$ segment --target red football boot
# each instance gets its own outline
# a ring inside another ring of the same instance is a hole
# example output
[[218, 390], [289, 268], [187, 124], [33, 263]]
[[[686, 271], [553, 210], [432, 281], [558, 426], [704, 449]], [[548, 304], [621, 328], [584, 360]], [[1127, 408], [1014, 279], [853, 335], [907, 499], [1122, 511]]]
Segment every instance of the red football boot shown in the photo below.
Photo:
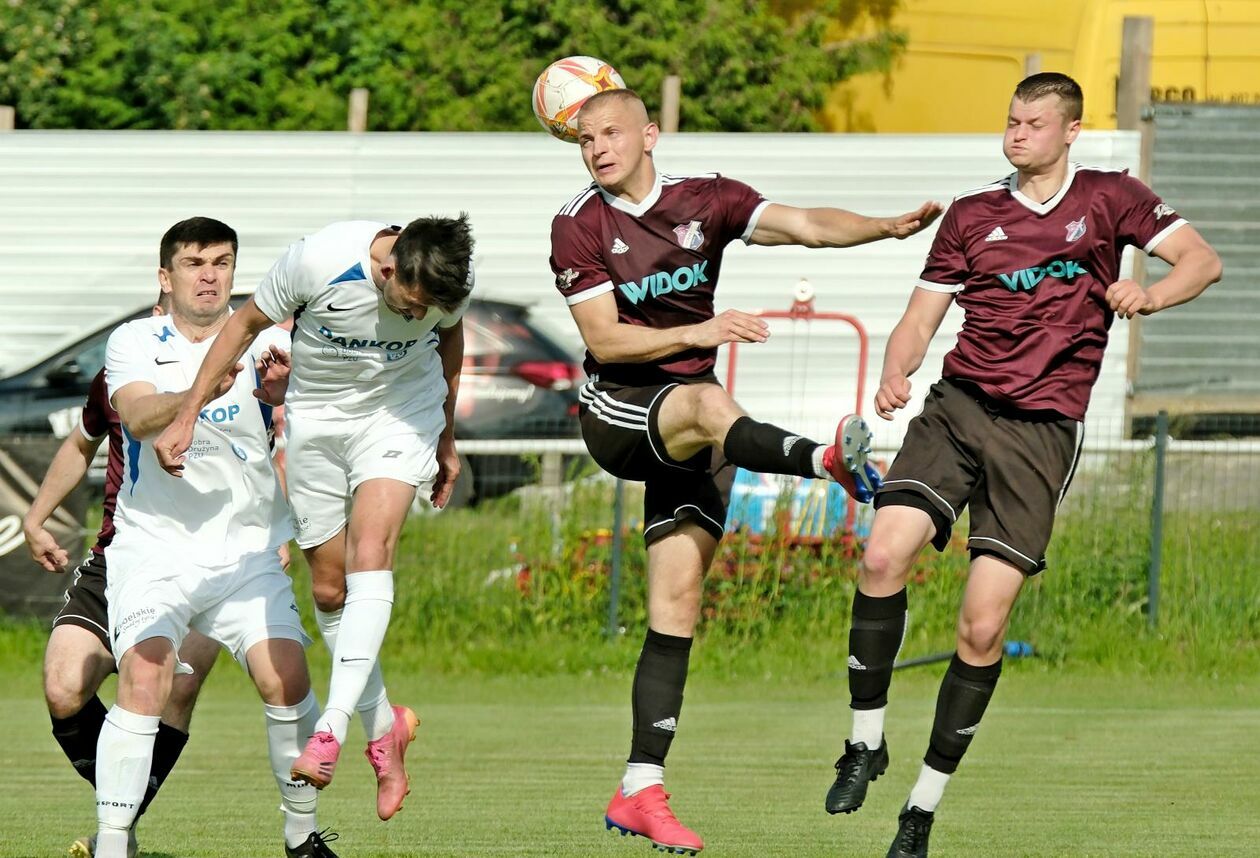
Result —
[[619, 830], [623, 837], [627, 834], [647, 837], [656, 849], [669, 853], [696, 855], [704, 846], [702, 839], [695, 833], [681, 824], [668, 805], [669, 794], [665, 793], [663, 786], [658, 784], [646, 788], [627, 798], [619, 785], [606, 809], [605, 818], [606, 828]]

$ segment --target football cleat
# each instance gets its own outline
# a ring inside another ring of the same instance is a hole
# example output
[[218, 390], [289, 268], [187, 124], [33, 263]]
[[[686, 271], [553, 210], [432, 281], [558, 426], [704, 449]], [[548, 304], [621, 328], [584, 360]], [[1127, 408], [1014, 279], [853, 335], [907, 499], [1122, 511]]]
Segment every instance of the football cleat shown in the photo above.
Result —
[[401, 809], [404, 799], [409, 792], [409, 779], [404, 766], [404, 759], [408, 744], [414, 741], [419, 720], [411, 709], [393, 705], [394, 723], [390, 731], [378, 740], [368, 743], [365, 753], [376, 774], [377, 780], [377, 812], [380, 820], [388, 820]]
[[655, 849], [666, 853], [695, 855], [704, 848], [704, 843], [698, 835], [681, 824], [668, 805], [669, 794], [665, 793], [662, 785], [657, 784], [646, 788], [630, 796], [625, 796], [619, 785], [606, 809], [605, 818], [606, 830], [617, 829], [623, 836], [627, 835], [647, 837]]
[[886, 858], [927, 858], [930, 832], [934, 819], [934, 813], [922, 810], [917, 807], [912, 807], [906, 804], [899, 815], [899, 826], [897, 834], [887, 853]]
[[865, 743], [852, 743], [846, 740], [844, 755], [835, 763], [836, 779], [826, 795], [825, 806], [829, 814], [850, 813], [860, 808], [864, 802], [869, 784], [885, 772], [889, 763], [889, 757], [886, 740], [874, 751], [868, 749]]
[[329, 785], [332, 779], [340, 751], [340, 744], [331, 732], [321, 731], [311, 735], [302, 753], [293, 763], [290, 773], [291, 777], [295, 782], [308, 783], [318, 789], [322, 789]]
[[878, 472], [867, 460], [872, 449], [873, 432], [861, 416], [854, 414], [842, 419], [836, 428], [835, 443], [823, 451], [823, 466], [850, 496], [859, 503], [870, 503], [877, 489], [883, 484]]
[[338, 858], [327, 844], [338, 839], [338, 834], [332, 833], [328, 829], [318, 832], [312, 832], [305, 841], [296, 848], [290, 847], [286, 844], [285, 851], [286, 858]]
[[[69, 858], [93, 858], [96, 852], [96, 846], [97, 836], [94, 834], [89, 836], [79, 838], [71, 845], [68, 851]], [[138, 851], [138, 844], [134, 828], [129, 831], [127, 851], [128, 858], [136, 858]]]

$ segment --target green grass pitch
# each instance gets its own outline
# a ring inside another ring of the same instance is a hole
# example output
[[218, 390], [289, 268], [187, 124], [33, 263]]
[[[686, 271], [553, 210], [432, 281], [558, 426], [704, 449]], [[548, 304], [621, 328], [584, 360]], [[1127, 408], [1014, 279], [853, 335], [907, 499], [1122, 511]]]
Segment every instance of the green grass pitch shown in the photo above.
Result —
[[[1050, 671], [1037, 664], [1009, 664], [989, 713], [938, 813], [932, 856], [1255, 856], [1260, 840], [1260, 743], [1260, 686], [1242, 679], [1192, 681]], [[409, 758], [413, 790], [402, 812], [386, 825], [374, 817], [374, 786], [355, 725], [332, 786], [321, 795], [321, 823], [341, 832], [335, 847], [343, 858], [390, 856], [649, 856], [648, 842], [604, 831], [602, 809], [620, 774], [629, 734], [628, 676], [498, 677], [409, 674], [386, 667], [393, 699], [415, 705], [424, 723]], [[692, 679], [668, 770], [674, 809], [707, 840], [706, 856], [882, 856], [895, 829], [895, 817], [920, 767], [940, 672], [939, 665], [897, 674], [888, 724], [893, 764], [856, 815], [829, 818], [821, 806], [847, 726], [842, 680], [796, 682], [777, 676], [762, 682]], [[223, 659], [206, 687], [186, 753], [139, 829], [142, 853], [156, 858], [283, 855], [277, 794], [268, 769], [261, 708], [235, 665]], [[56, 856], [94, 826], [92, 794], [68, 765], [49, 734], [36, 665], [10, 662], [0, 670], [5, 736], [0, 745], [0, 857]]]

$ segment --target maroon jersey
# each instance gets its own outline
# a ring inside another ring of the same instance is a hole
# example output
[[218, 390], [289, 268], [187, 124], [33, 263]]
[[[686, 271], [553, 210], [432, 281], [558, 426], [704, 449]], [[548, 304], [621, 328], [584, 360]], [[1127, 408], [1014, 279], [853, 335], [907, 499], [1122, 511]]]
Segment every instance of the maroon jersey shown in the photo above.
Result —
[[[620, 323], [663, 329], [705, 322], [714, 317], [714, 297], [725, 246], [735, 239], [748, 240], [766, 203], [759, 193], [742, 183], [713, 173], [690, 177], [658, 175], [652, 191], [636, 205], [604, 192], [594, 183], [567, 204], [553, 220], [551, 264], [559, 291], [570, 305], [613, 291]], [[600, 364], [588, 351], [584, 366], [589, 376], [631, 387], [712, 378], [716, 348], [685, 350], [652, 362], [629, 364]]]
[[93, 379], [80, 419], [80, 429], [90, 440], [96, 440], [108, 434], [108, 455], [103, 506], [102, 524], [91, 552], [102, 555], [114, 536], [114, 526], [113, 517], [123, 472], [123, 453], [122, 449], [123, 431], [119, 417], [109, 401], [103, 368]]
[[973, 382], [994, 399], [1023, 410], [1051, 411], [1076, 420], [1083, 419], [1100, 368], [1113, 316], [1105, 300], [1106, 289], [1119, 278], [1121, 254], [1127, 244], [1150, 252], [1185, 222], [1144, 184], [1126, 173], [1071, 165], [1062, 189], [1052, 199], [1039, 204], [1016, 190], [1017, 174], [957, 197], [941, 222], [919, 284], [921, 288], [954, 293], [965, 314], [957, 345], [945, 358], [943, 376]]

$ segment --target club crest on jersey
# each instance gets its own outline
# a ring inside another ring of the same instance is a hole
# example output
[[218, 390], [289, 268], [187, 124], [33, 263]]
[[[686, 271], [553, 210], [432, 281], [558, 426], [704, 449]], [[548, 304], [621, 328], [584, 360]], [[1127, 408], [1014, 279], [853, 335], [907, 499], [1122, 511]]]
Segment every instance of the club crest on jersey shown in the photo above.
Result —
[[1153, 214], [1156, 219], [1158, 219], [1175, 214], [1175, 210], [1166, 204], [1161, 202], [1154, 207]]
[[1069, 222], [1066, 227], [1066, 240], [1069, 242], [1074, 242], [1084, 236], [1087, 230], [1085, 215], [1078, 220]]
[[562, 288], [568, 288], [578, 278], [578, 272], [571, 268], [564, 269], [564, 271], [557, 275], [556, 282], [557, 287]]
[[704, 242], [704, 235], [701, 229], [702, 221], [692, 220], [689, 224], [685, 225], [680, 224], [675, 226], [673, 231], [680, 246], [685, 249], [694, 250], [698, 249]]

